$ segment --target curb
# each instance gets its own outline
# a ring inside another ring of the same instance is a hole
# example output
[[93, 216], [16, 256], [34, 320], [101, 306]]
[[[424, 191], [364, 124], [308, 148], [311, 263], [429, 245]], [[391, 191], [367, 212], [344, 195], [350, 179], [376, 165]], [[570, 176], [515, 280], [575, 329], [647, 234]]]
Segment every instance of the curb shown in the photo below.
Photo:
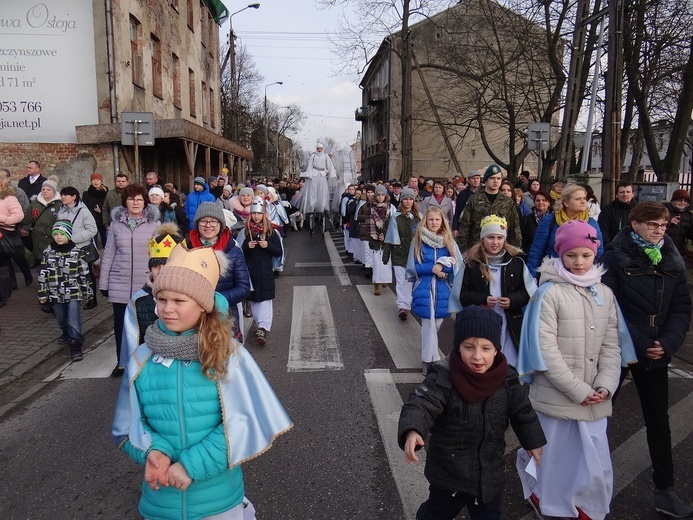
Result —
[[[0, 389], [14, 382], [46, 360], [64, 351], [67, 346], [59, 344], [57, 339], [43, 346], [37, 351], [18, 362], [14, 365], [0, 374]], [[87, 320], [83, 322], [83, 335], [88, 338], [91, 332], [100, 328], [107, 320], [112, 322], [113, 310], [111, 304], [107, 304], [93, 316]], [[89, 345], [99, 338], [89, 338], [87, 342]]]

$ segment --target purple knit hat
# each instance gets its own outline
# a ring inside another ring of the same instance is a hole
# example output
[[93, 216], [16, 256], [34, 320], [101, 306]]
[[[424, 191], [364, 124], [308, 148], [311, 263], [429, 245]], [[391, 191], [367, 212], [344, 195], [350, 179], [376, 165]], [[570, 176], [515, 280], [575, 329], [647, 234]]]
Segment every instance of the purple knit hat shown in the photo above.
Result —
[[556, 231], [554, 248], [560, 258], [569, 250], [581, 247], [586, 247], [592, 250], [596, 254], [600, 242], [597, 236], [597, 231], [587, 222], [580, 220], [571, 220], [561, 225]]

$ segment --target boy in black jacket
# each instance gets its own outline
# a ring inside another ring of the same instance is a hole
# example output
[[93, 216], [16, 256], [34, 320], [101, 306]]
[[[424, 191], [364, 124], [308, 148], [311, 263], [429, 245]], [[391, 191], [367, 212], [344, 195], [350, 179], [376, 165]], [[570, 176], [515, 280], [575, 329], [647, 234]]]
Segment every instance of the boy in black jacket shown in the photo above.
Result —
[[470, 305], [457, 315], [455, 324], [454, 349], [448, 358], [433, 365], [424, 382], [412, 394], [402, 409], [399, 421], [398, 441], [409, 463], [419, 462], [414, 452], [424, 446], [424, 438], [431, 432], [424, 475], [430, 483], [428, 500], [421, 505], [416, 516], [417, 520], [453, 520], [466, 505], [472, 519], [500, 519], [504, 471], [505, 431], [509, 421], [523, 448], [540, 464], [542, 448], [546, 441], [538, 419], [529, 401], [526, 387], [521, 386], [516, 372], [498, 349], [502, 325], [501, 317], [490, 309]]

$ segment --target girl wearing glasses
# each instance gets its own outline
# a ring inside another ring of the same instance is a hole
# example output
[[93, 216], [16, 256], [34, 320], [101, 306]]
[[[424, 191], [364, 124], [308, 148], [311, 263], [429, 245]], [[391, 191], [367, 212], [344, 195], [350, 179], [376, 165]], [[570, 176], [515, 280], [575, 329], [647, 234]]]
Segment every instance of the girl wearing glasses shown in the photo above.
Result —
[[117, 355], [117, 364], [112, 373], [113, 377], [121, 377], [128, 359], [121, 359], [121, 350], [125, 313], [128, 303], [132, 297], [146, 282], [149, 271], [148, 244], [151, 238], [155, 236], [159, 223], [159, 212], [157, 208], [149, 204], [147, 189], [143, 186], [132, 184], [123, 188], [121, 195], [121, 206], [114, 208], [111, 213], [111, 223], [101, 261], [101, 269], [98, 288], [113, 306], [114, 316], [114, 331]]
[[[621, 308], [638, 357], [638, 363], [631, 368], [632, 378], [639, 396], [647, 434], [648, 446], [653, 468], [654, 494], [654, 507], [656, 511], [677, 518], [693, 516], [693, 508], [681, 500], [674, 490], [674, 474], [671, 437], [668, 414], [668, 365], [672, 357], [683, 344], [691, 317], [691, 302], [684, 261], [672, 240], [666, 233], [670, 215], [666, 207], [659, 202], [647, 201], [636, 205], [629, 215], [630, 227], [623, 228], [610, 242], [602, 259], [604, 266], [608, 268], [603, 280], [613, 291]], [[622, 371], [621, 382], [628, 372], [627, 368]]]

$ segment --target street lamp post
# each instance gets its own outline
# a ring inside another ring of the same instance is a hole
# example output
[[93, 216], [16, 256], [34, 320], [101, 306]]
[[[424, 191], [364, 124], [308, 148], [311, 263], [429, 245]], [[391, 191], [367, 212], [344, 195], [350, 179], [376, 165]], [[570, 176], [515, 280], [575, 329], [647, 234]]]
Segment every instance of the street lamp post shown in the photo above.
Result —
[[[276, 141], [276, 172], [279, 177], [280, 175], [279, 151], [280, 139], [280, 134], [286, 129], [282, 127], [288, 122], [288, 114], [287, 119], [280, 127], [278, 123], [278, 127]], [[291, 106], [282, 106], [284, 107], [279, 107], [279, 109], [291, 109]]]
[[283, 81], [278, 81], [265, 85], [264, 90], [264, 111], [265, 133], [265, 164], [269, 170], [269, 140], [268, 123], [267, 100], [267, 88], [273, 85], [283, 85]]
[[220, 70], [220, 76], [222, 76], [228, 62], [230, 61], [231, 91], [231, 107], [233, 119], [231, 125], [231, 140], [236, 141], [238, 138], [237, 125], [238, 115], [237, 111], [238, 99], [238, 89], [236, 77], [235, 35], [232, 24], [232, 17], [236, 14], [248, 9], [258, 9], [261, 3], [253, 3], [229, 15], [229, 47]]

